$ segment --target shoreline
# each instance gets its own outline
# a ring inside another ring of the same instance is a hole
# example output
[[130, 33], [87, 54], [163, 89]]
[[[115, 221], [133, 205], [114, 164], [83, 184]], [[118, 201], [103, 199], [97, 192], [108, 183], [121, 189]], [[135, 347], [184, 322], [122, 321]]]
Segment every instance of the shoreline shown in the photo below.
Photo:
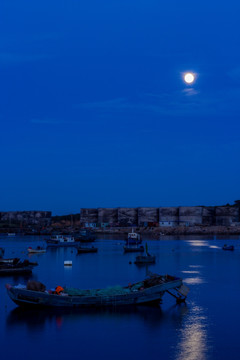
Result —
[[158, 227], [146, 228], [140, 227], [116, 228], [93, 229], [94, 233], [99, 234], [126, 234], [132, 231], [139, 233], [142, 235], [146, 234], [147, 235], [151, 235], [157, 237], [167, 235], [240, 235], [240, 226], [205, 226], [207, 227], [199, 226], [192, 226], [190, 227], [181, 226], [177, 227]]

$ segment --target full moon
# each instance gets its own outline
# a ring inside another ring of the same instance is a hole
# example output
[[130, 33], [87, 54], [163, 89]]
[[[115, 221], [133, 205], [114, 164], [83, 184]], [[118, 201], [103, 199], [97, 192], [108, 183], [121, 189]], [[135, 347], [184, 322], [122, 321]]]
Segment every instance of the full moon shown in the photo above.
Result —
[[193, 74], [191, 73], [186, 73], [184, 76], [184, 81], [188, 84], [190, 84], [194, 82], [195, 78]]

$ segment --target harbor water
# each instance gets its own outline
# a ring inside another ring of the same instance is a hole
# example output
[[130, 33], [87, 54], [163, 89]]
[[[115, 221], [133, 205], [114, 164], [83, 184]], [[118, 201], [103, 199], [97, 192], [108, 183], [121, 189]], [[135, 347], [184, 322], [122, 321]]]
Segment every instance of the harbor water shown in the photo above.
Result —
[[[170, 359], [176, 360], [239, 359], [240, 347], [239, 335], [240, 313], [239, 309], [240, 291], [240, 237], [222, 238], [197, 236], [176, 238], [163, 236], [160, 240], [143, 239], [143, 246], [147, 241], [149, 253], [156, 256], [156, 264], [140, 266], [133, 264], [137, 254], [123, 252], [124, 239], [102, 236], [93, 243], [98, 249], [98, 253], [78, 254], [75, 248], [49, 248], [45, 254], [28, 255], [26, 248], [46, 245], [43, 237], [19, 236], [12, 238], [0, 236], [0, 247], [5, 248], [5, 258], [16, 257], [27, 258], [40, 264], [34, 268], [31, 276], [0, 277], [0, 340], [2, 359], [13, 359], [20, 358], [25, 360], [56, 359], [60, 360], [73, 359], [137, 359], [141, 360]], [[190, 291], [185, 304], [177, 305], [175, 299], [168, 294], [164, 295], [162, 305], [158, 307], [144, 306], [122, 309], [117, 308], [80, 310], [70, 309], [66, 310], [54, 309], [45, 310], [31, 309], [21, 309], [11, 301], [6, 292], [5, 284], [25, 284], [29, 278], [40, 281], [50, 289], [59, 285], [86, 289], [128, 284], [143, 280], [149, 272], [174, 275], [183, 278]], [[236, 246], [234, 251], [223, 251], [221, 247], [225, 244]], [[64, 261], [72, 261], [72, 266], [64, 267]]]

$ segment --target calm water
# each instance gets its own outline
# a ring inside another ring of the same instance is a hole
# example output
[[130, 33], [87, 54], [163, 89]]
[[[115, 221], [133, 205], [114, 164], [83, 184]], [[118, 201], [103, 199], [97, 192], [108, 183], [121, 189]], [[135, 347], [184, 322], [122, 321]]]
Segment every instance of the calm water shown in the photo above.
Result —
[[[123, 254], [123, 240], [109, 237], [94, 242], [99, 248], [98, 254], [76, 254], [76, 250], [71, 248], [49, 249], [46, 254], [31, 256], [32, 261], [37, 261], [40, 265], [34, 268], [32, 278], [43, 282], [49, 289], [58, 285], [87, 288], [103, 287], [113, 285], [124, 285], [141, 280], [145, 277], [147, 270], [158, 273], [171, 274], [182, 277], [191, 290], [186, 304], [176, 305], [174, 299], [168, 294], [164, 294], [162, 306], [158, 308], [144, 307], [123, 310], [45, 311], [22, 311], [7, 297], [4, 285], [8, 283], [15, 284], [27, 282], [25, 277], [0, 277], [0, 340], [2, 359], [59, 359], [93, 359], [97, 358], [110, 359], [194, 359], [239, 359], [240, 349], [239, 329], [240, 319], [239, 303], [240, 297], [240, 238], [221, 239], [198, 237], [176, 239], [165, 237], [161, 240], [148, 240], [149, 252], [156, 255], [157, 261], [155, 265], [140, 267], [128, 263], [134, 260], [136, 254]], [[5, 247], [5, 257], [27, 257], [27, 246], [43, 245], [43, 237], [24, 237], [8, 238], [0, 237], [0, 246]], [[235, 252], [226, 252], [221, 249], [224, 243], [235, 245]], [[64, 260], [73, 260], [73, 268], [63, 268]]]

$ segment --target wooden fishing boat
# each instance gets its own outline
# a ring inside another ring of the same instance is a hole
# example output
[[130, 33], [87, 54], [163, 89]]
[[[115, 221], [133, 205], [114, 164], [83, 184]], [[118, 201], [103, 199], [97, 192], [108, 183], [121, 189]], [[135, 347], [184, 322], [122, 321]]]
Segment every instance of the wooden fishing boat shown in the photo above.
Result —
[[[153, 274], [143, 281], [123, 287], [117, 286], [109, 288], [87, 290], [62, 288], [61, 286], [57, 286], [55, 291], [39, 291], [27, 290], [27, 287], [17, 286], [6, 284], [6, 288], [9, 296], [17, 305], [26, 306], [55, 307], [77, 307], [81, 308], [88, 307], [125, 306], [147, 304], [156, 304], [160, 303], [165, 291], [176, 297], [178, 302], [185, 301], [188, 292], [188, 288], [182, 283], [182, 279], [167, 275], [153, 275]], [[171, 294], [172, 290], [175, 294]]]
[[31, 254], [39, 254], [46, 253], [46, 249], [42, 247], [38, 246], [37, 247], [36, 249], [31, 248], [33, 247], [28, 247], [28, 253]]
[[134, 245], [132, 246], [127, 245], [123, 247], [125, 253], [134, 252], [144, 252], [144, 248], [145, 247], [141, 246]]
[[98, 252], [98, 248], [91, 246], [93, 247], [89, 247], [79, 246], [77, 248], [77, 252], [78, 254], [87, 253], [94, 253]]
[[139, 265], [144, 264], [151, 264], [156, 262], [156, 256], [155, 256], [148, 254], [146, 255], [141, 255], [137, 256], [135, 261], [134, 263]]
[[233, 245], [229, 245], [223, 244], [225, 245], [221, 248], [224, 250], [233, 251], [234, 250], [234, 246]]

